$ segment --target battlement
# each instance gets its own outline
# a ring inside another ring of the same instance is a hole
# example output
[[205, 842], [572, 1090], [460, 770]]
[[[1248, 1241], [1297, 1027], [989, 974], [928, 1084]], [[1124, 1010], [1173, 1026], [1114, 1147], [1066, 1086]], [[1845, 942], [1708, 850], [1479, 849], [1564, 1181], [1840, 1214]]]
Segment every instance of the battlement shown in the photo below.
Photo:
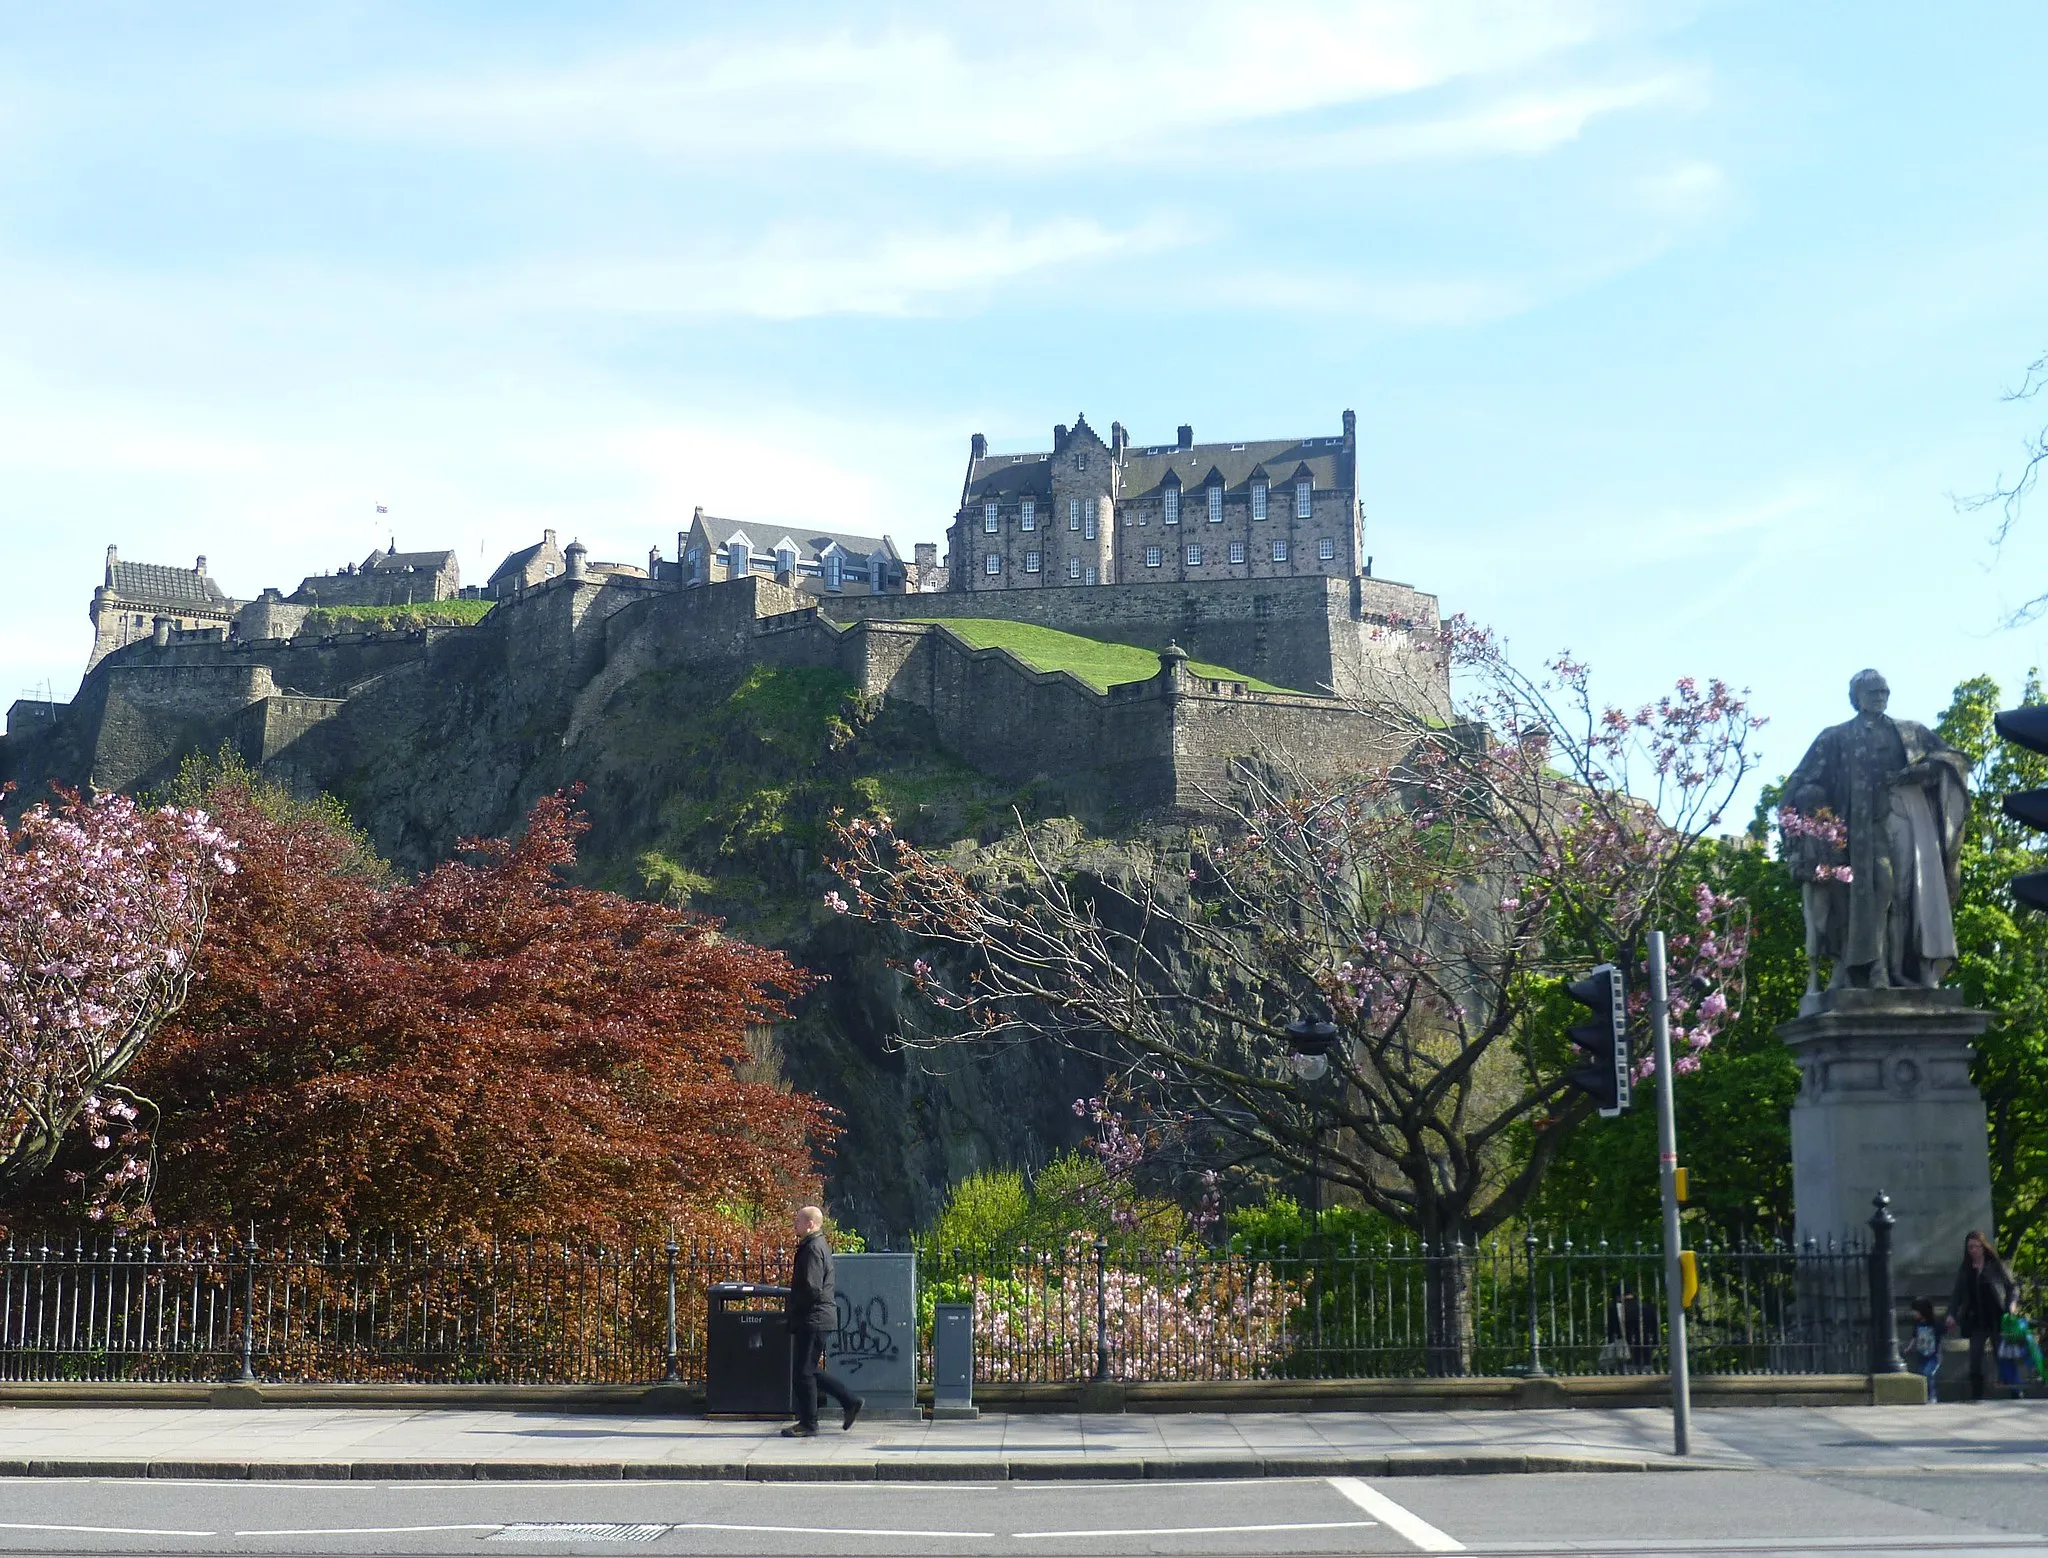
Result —
[[[310, 635], [277, 615], [291, 635], [231, 637], [224, 626], [172, 627], [112, 651], [91, 671], [72, 705], [17, 705], [0, 750], [0, 775], [37, 789], [50, 780], [132, 790], [163, 782], [186, 753], [227, 745], [308, 787], [338, 788], [363, 767], [362, 753], [408, 729], [422, 707], [452, 704], [470, 711], [462, 740], [515, 740], [567, 751], [620, 687], [646, 673], [773, 664], [834, 667], [868, 697], [892, 699], [925, 711], [941, 744], [984, 773], [1020, 783], [1083, 777], [1128, 810], [1206, 810], [1238, 759], [1281, 757], [1309, 772], [1352, 762], [1385, 738], [1373, 709], [1448, 710], [1434, 598], [1386, 581], [1344, 577], [1104, 586], [1081, 590], [827, 597], [760, 575], [685, 589], [645, 578], [580, 571], [510, 588], [482, 623]], [[1103, 688], [1000, 647], [978, 646], [946, 620], [973, 617], [1027, 622], [1160, 655], [1156, 675]], [[1243, 673], [1244, 679], [1192, 673], [1189, 656]]]

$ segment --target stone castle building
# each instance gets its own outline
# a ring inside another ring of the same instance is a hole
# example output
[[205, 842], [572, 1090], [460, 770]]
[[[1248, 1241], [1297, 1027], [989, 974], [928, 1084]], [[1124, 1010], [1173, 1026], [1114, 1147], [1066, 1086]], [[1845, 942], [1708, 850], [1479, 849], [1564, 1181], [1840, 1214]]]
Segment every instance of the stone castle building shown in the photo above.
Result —
[[985, 436], [974, 435], [958, 511], [949, 530], [949, 590], [961, 592], [1160, 582], [1184, 583], [1306, 577], [1343, 578], [1369, 574], [1357, 482], [1355, 412], [1343, 412], [1341, 436], [1196, 444], [1191, 426], [1182, 425], [1175, 444], [1135, 448], [1121, 424], [1113, 423], [1106, 443], [1083, 418], [1054, 427], [1050, 453], [990, 454]]
[[348, 565], [332, 574], [307, 576], [290, 598], [291, 603], [311, 607], [361, 606], [374, 607], [419, 604], [454, 598], [460, 594], [460, 572], [456, 552], [449, 550], [398, 553], [394, 542], [384, 551], [373, 551], [362, 563]]
[[193, 569], [123, 561], [114, 545], [107, 547], [104, 583], [95, 589], [89, 612], [95, 635], [88, 663], [88, 673], [116, 649], [156, 636], [158, 618], [165, 618], [166, 630], [190, 631], [216, 627], [227, 629], [242, 605], [229, 597], [207, 573], [207, 558], [199, 556]]
[[812, 595], [917, 593], [923, 586], [920, 571], [937, 567], [933, 547], [919, 547], [917, 562], [906, 562], [892, 539], [765, 522], [749, 523], [709, 516], [698, 506], [689, 529], [679, 536], [680, 580], [685, 587], [759, 576]]

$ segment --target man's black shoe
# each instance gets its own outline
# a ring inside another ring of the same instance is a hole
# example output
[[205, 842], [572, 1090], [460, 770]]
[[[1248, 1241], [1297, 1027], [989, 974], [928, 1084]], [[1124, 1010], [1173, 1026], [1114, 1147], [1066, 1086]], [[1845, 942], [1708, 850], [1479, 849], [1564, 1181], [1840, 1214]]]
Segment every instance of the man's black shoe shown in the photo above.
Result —
[[786, 1427], [781, 1430], [781, 1436], [786, 1437], [813, 1437], [819, 1432], [816, 1428], [798, 1424]]
[[844, 1410], [842, 1425], [842, 1430], [850, 1430], [854, 1425], [864, 1405], [864, 1398], [856, 1398]]

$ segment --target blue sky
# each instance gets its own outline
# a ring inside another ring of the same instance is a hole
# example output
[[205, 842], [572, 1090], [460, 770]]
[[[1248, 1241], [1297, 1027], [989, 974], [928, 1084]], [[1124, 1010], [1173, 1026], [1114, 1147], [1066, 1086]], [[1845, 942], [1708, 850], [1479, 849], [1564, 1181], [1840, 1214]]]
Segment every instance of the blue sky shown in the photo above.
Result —
[[2011, 682], [2042, 657], [2048, 627], [2003, 628], [2006, 611], [2048, 587], [2048, 503], [2000, 554], [1949, 499], [2014, 470], [2031, 418], [1999, 396], [2048, 345], [2048, 217], [2038, 100], [2048, 9], [2029, 5], [1461, 3], [943, 6], [0, 5], [0, 695], [77, 685], [103, 553], [210, 566], [240, 596], [361, 555], [395, 528], [401, 547], [456, 546], [470, 580], [550, 525], [619, 560], [671, 549], [692, 508], [940, 539], [973, 431], [1000, 448], [1044, 448], [1054, 421], [1122, 419], [1139, 441], [1332, 433], [1355, 406], [1376, 568], [1500, 629], [1528, 660], [1568, 645], [1628, 705], [1689, 671], [1752, 687], [1772, 773], [1846, 710], [1847, 675], [1875, 663], [1892, 679], [1895, 712], [1930, 719], [1958, 678], [1986, 669]]

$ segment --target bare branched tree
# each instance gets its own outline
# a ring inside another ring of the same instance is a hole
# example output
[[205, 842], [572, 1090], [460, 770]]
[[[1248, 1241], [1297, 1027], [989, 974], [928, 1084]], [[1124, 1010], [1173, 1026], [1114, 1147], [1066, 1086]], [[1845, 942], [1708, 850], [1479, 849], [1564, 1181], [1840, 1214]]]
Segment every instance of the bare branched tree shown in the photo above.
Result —
[[1515, 1215], [1591, 1102], [1560, 1079], [1566, 1064], [1555, 1026], [1536, 1019], [1555, 999], [1557, 977], [1606, 958], [1636, 968], [1650, 927], [1673, 925], [1675, 1032], [1690, 1067], [1734, 1004], [1747, 928], [1740, 902], [1683, 887], [1691, 857], [1749, 770], [1752, 718], [1728, 687], [1686, 680], [1659, 702], [1631, 713], [1594, 704], [1585, 667], [1561, 657], [1538, 679], [1517, 672], [1489, 635], [1452, 623], [1428, 653], [1452, 657], [1461, 694], [1455, 723], [1431, 716], [1429, 698], [1364, 710], [1383, 754], [1340, 772], [1273, 753], [1238, 767], [1233, 792], [1212, 797], [1215, 825], [1191, 830], [1185, 852], [1139, 842], [1112, 848], [1041, 826], [970, 858], [941, 859], [897, 837], [886, 817], [841, 823], [846, 909], [950, 948], [951, 977], [921, 957], [907, 971], [953, 1022], [928, 1043], [1061, 1042], [1105, 1057], [1120, 1101], [1217, 1144], [1227, 1156], [1323, 1180], [1416, 1233], [1434, 1254], [1427, 1305], [1433, 1366], [1462, 1369], [1472, 1346], [1465, 1265], [1455, 1255]]
[[[1954, 499], [1959, 511], [1969, 513], [1991, 511], [1996, 515], [1990, 538], [1994, 549], [2002, 548], [2012, 534], [2048, 460], [2048, 426], [2029, 433], [2023, 445], [2023, 459], [2017, 476], [2008, 481], [2002, 474], [1988, 491]], [[2001, 397], [2008, 402], [2031, 401], [2048, 387], [2048, 354], [2031, 361], [2020, 384]], [[2017, 626], [2036, 619], [2048, 610], [2048, 591], [2033, 596], [2007, 615], [2007, 626]]]

